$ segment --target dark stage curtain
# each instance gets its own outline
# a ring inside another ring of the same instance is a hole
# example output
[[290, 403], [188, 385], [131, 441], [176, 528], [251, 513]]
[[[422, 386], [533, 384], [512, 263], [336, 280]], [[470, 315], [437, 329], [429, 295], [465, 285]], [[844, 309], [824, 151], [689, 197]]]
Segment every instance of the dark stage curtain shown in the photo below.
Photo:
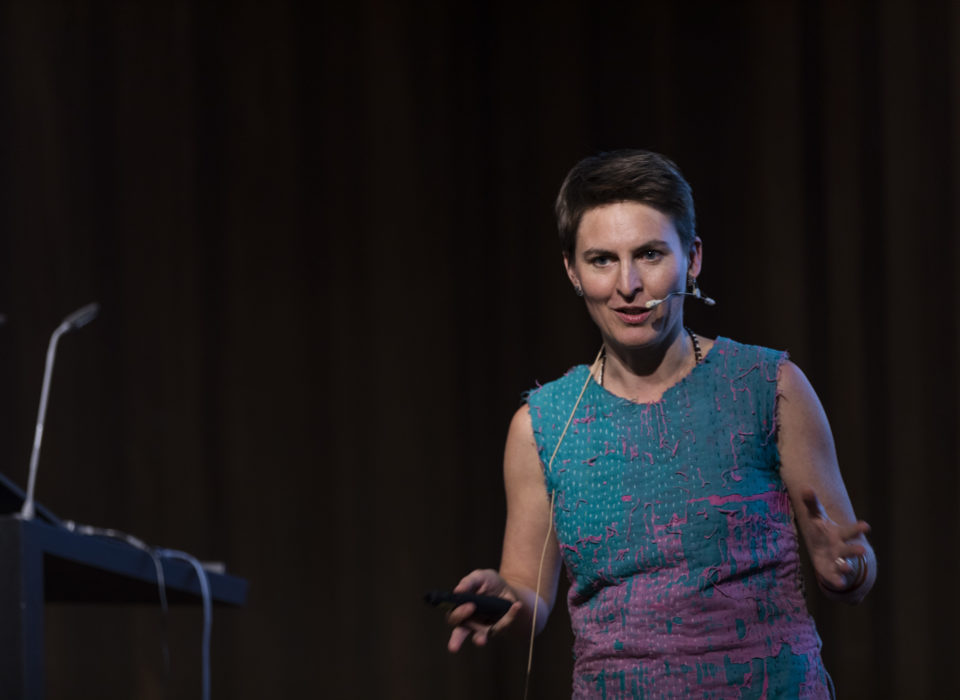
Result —
[[[953, 667], [960, 607], [950, 585], [958, 578], [958, 216], [960, 3], [889, 1], [636, 2], [613, 6], [574, 0], [522, 3], [111, 2], [42, 0], [3, 3], [0, 14], [0, 309], [9, 319], [0, 330], [0, 471], [24, 485], [47, 337], [64, 315], [93, 299], [103, 304], [101, 319], [61, 342], [36, 496], [61, 517], [119, 529], [226, 564], [252, 583], [248, 608], [218, 611], [213, 630], [214, 697], [457, 698], [521, 697], [526, 645], [508, 640], [450, 658], [441, 616], [420, 601], [426, 589], [451, 586], [473, 566], [497, 566], [504, 514], [500, 461], [506, 428], [524, 390], [594, 356], [599, 339], [562, 273], [552, 217], [552, 200], [565, 171], [584, 154], [624, 146], [653, 148], [678, 160], [694, 186], [705, 253], [703, 288], [720, 302], [714, 311], [688, 307], [695, 330], [789, 350], [818, 390], [832, 421], [844, 476], [858, 514], [872, 523], [881, 576], [867, 602], [854, 609], [831, 604], [807, 587], [840, 697], [942, 697], [960, 691]], [[47, 659], [50, 698], [185, 698], [199, 692], [200, 611], [176, 609], [168, 623], [173, 665], [165, 680], [158, 608], [64, 607], [48, 610]], [[531, 698], [555, 698], [570, 693], [570, 632], [562, 599], [535, 653]]]

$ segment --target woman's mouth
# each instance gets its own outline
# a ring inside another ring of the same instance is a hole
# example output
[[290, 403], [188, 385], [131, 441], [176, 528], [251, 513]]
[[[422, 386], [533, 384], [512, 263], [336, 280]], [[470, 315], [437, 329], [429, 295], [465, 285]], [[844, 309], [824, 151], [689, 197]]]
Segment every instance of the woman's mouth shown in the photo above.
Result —
[[628, 306], [614, 309], [615, 314], [625, 323], [630, 324], [639, 324], [647, 319], [653, 310], [642, 306]]

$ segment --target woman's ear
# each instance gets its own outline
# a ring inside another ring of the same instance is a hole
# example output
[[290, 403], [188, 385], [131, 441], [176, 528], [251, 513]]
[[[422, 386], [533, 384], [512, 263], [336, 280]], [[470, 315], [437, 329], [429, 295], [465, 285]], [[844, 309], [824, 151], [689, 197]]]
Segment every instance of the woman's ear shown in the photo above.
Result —
[[563, 253], [562, 256], [565, 269], [569, 280], [576, 290], [578, 290], [578, 294], [581, 293], [582, 287], [574, 266], [571, 261], [570, 257], [568, 253]]
[[702, 265], [702, 241], [699, 237], [695, 237], [690, 247], [688, 263], [688, 276], [696, 278], [700, 274]]

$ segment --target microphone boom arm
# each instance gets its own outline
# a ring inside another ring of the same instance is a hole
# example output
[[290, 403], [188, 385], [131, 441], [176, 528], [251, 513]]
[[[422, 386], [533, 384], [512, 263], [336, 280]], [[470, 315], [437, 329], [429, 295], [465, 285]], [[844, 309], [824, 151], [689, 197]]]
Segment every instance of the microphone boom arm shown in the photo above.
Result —
[[646, 302], [645, 307], [648, 309], [652, 309], [658, 306], [674, 296], [688, 296], [698, 299], [709, 306], [714, 306], [716, 303], [714, 299], [700, 293], [698, 288], [695, 292], [677, 291], [671, 292], [661, 299], [653, 299]]

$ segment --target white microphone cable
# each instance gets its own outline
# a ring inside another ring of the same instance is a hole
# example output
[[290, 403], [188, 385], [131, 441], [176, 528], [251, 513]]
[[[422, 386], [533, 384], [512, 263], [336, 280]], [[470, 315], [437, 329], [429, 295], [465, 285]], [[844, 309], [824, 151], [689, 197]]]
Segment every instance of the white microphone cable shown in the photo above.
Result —
[[155, 552], [161, 558], [177, 559], [189, 563], [195, 571], [198, 578], [203, 604], [203, 617], [204, 621], [201, 652], [202, 656], [202, 700], [210, 700], [210, 642], [212, 623], [212, 598], [207, 573], [200, 561], [194, 556], [184, 552], [168, 549], [160, 549]]
[[166, 618], [168, 611], [168, 604], [165, 589], [165, 580], [161, 560], [165, 558], [184, 561], [192, 567], [197, 575], [202, 599], [203, 613], [203, 632], [201, 644], [202, 672], [201, 700], [210, 700], [211, 673], [210, 652], [210, 643], [212, 627], [212, 597], [207, 572], [201, 562], [192, 555], [178, 550], [153, 548], [134, 536], [112, 529], [77, 524], [68, 520], [65, 525], [69, 531], [88, 536], [100, 536], [118, 540], [147, 553], [153, 561], [156, 571], [160, 599], [164, 622], [163, 655], [165, 671], [169, 677], [169, 649], [166, 637]]

